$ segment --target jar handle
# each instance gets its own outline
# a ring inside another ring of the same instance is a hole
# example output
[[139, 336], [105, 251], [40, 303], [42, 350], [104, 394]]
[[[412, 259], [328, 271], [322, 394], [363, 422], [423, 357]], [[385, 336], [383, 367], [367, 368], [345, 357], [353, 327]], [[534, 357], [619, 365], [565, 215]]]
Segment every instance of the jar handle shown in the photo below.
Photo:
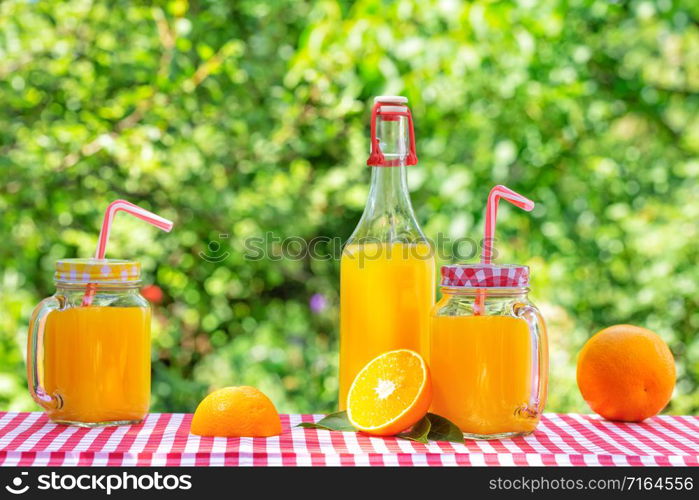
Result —
[[531, 377], [532, 385], [530, 393], [530, 399], [526, 409], [524, 409], [529, 416], [534, 417], [539, 416], [543, 411], [547, 397], [549, 360], [548, 351], [548, 343], [546, 326], [540, 311], [534, 306], [527, 304], [517, 304], [514, 308], [514, 312], [515, 316], [526, 321], [528, 325], [531, 339], [532, 357]]
[[45, 390], [41, 382], [38, 368], [39, 364], [38, 355], [40, 350], [43, 350], [43, 341], [46, 322], [48, 316], [51, 312], [63, 309], [65, 304], [65, 299], [60, 296], [54, 296], [45, 299], [36, 307], [32, 315], [29, 325], [27, 344], [27, 374], [29, 390], [32, 397], [39, 405], [46, 409], [58, 409], [62, 407], [63, 402], [61, 396], [57, 394], [48, 394]]

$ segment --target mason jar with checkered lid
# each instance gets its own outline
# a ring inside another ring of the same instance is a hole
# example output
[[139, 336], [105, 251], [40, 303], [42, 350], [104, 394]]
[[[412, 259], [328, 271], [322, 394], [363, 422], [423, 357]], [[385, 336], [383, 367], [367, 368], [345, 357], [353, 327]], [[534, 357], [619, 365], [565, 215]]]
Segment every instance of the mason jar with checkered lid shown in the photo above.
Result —
[[34, 311], [29, 325], [27, 355], [27, 366], [29, 390], [34, 400], [43, 407], [52, 421], [87, 427], [139, 423], [149, 411], [151, 366], [150, 349], [151, 308], [149, 302], [139, 292], [141, 282], [139, 261], [108, 259], [64, 259], [56, 262], [54, 279], [57, 292], [41, 302]]
[[458, 425], [466, 437], [477, 439], [495, 439], [529, 434], [534, 431], [540, 419], [546, 399], [548, 378], [548, 348], [545, 324], [539, 310], [528, 300], [529, 284], [529, 270], [528, 266], [477, 264], [443, 266], [441, 285], [442, 297], [431, 312], [430, 365], [433, 383], [433, 398], [432, 411], [449, 419]]

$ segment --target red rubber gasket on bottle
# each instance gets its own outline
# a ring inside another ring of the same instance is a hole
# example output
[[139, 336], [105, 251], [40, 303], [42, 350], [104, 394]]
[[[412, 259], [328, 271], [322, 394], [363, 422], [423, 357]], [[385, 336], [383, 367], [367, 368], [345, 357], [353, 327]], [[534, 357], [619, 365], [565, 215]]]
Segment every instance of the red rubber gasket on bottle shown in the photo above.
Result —
[[380, 101], [375, 103], [372, 109], [371, 124], [371, 150], [370, 155], [367, 161], [367, 166], [384, 166], [388, 167], [401, 165], [400, 160], [387, 160], [380, 149], [379, 142], [376, 136], [376, 122], [379, 117], [388, 121], [393, 121], [402, 116], [407, 118], [409, 129], [409, 150], [404, 165], [416, 165], [418, 161], [416, 151], [414, 129], [412, 117], [410, 110], [404, 103], [399, 105], [405, 107], [406, 111], [399, 111], [381, 112], [381, 106], [397, 106], [392, 102], [382, 102]]

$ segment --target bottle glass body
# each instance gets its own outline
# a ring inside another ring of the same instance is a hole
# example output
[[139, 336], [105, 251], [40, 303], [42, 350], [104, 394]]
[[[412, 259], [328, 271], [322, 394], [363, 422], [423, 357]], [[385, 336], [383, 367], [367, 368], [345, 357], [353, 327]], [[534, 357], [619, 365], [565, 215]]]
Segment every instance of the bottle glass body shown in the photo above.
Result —
[[408, 190], [405, 161], [408, 137], [406, 120], [401, 118], [390, 121], [378, 120], [377, 133], [384, 156], [396, 166], [372, 166], [370, 193], [364, 213], [356, 229], [346, 244], [341, 258], [340, 359], [340, 374], [339, 408], [344, 410], [350, 385], [361, 368], [373, 358], [387, 351], [403, 348], [415, 350], [426, 357], [429, 346], [429, 315], [435, 299], [435, 262], [432, 248], [415, 219]]

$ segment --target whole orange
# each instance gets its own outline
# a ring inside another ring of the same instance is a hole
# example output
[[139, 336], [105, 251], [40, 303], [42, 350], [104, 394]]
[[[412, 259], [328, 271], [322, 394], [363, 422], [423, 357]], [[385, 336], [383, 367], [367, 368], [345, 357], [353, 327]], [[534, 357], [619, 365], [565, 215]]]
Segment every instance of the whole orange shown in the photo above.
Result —
[[202, 400], [195, 411], [191, 425], [191, 433], [202, 436], [233, 437], [265, 437], [279, 435], [282, 430], [280, 418], [274, 405], [268, 397], [256, 388], [248, 386], [222, 388], [211, 393]]
[[593, 411], [607, 419], [613, 420], [637, 422], [657, 414], [666, 406], [671, 397], [676, 379], [674, 359], [666, 343], [655, 333], [647, 329], [631, 325], [615, 325], [600, 331], [589, 339], [579, 354], [577, 366], [577, 383], [583, 397]]

